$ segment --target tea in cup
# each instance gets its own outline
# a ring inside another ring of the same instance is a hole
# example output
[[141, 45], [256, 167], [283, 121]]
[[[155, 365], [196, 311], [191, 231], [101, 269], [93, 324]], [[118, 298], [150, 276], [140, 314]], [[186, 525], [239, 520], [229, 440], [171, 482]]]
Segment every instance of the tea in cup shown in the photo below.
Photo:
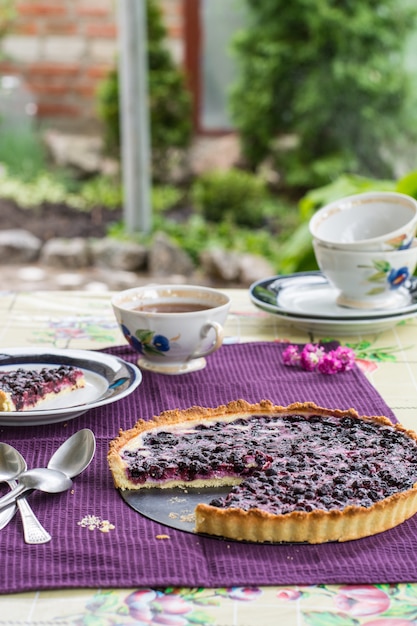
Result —
[[187, 285], [159, 285], [155, 284], [125, 290], [113, 296], [112, 305], [117, 321], [126, 340], [140, 355], [138, 364], [141, 369], [167, 374], [181, 374], [203, 369], [206, 365], [206, 357], [221, 347], [223, 340], [223, 329], [230, 307], [230, 297], [218, 290], [207, 287]]

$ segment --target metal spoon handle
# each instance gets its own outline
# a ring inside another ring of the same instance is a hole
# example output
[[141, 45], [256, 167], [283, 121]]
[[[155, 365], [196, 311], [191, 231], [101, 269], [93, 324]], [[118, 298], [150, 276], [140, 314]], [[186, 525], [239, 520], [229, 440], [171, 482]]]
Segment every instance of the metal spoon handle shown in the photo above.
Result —
[[[51, 540], [51, 536], [44, 528], [36, 516], [25, 497], [17, 499], [17, 504], [21, 517], [23, 526], [25, 543], [30, 544], [41, 544], [49, 542]], [[8, 481], [9, 486], [13, 489], [19, 484], [14, 480], [11, 481]]]
[[17, 510], [17, 508], [16, 504], [13, 504], [6, 508], [1, 511], [0, 512], [0, 530], [4, 528], [8, 525], [8, 524], [13, 518]]
[[7, 507], [11, 504], [16, 502], [18, 497], [22, 495], [22, 494], [31, 490], [27, 487], [21, 484], [17, 484], [16, 481], [14, 484], [16, 485], [9, 493], [4, 496], [0, 498], [0, 511]]

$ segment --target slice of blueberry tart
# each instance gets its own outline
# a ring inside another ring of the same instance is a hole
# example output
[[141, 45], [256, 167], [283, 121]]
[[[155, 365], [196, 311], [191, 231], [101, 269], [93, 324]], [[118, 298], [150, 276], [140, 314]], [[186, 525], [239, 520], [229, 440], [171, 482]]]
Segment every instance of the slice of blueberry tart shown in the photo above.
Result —
[[240, 400], [215, 408], [192, 407], [186, 410], [165, 411], [150, 421], [139, 420], [132, 430], [122, 431], [110, 444], [108, 459], [115, 486], [122, 490], [151, 488], [230, 486], [229, 495], [196, 505], [196, 532], [238, 540], [258, 542], [300, 542], [317, 543], [352, 540], [376, 534], [396, 526], [417, 513], [417, 435], [383, 416], [359, 416], [355, 410], [332, 410], [309, 403], [294, 403], [287, 407], [277, 406], [266, 399], [255, 405]]
[[58, 397], [85, 386], [86, 382], [84, 374], [82, 370], [70, 365], [60, 365], [56, 367], [44, 367], [40, 369], [33, 369], [19, 368], [12, 370], [0, 370], [0, 411], [23, 411], [37, 408], [43, 401]]

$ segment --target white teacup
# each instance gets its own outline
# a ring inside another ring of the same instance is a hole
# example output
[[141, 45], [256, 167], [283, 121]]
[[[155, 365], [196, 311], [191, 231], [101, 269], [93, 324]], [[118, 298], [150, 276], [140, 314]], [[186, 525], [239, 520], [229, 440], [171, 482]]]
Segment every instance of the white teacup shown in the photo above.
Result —
[[408, 280], [413, 274], [417, 265], [417, 240], [414, 238], [412, 245], [405, 249], [385, 251], [350, 251], [327, 247], [320, 242], [313, 240], [313, 246], [318, 266], [328, 279], [331, 284], [338, 290], [337, 303], [342, 306], [360, 309], [387, 309], [394, 308], [408, 304], [411, 297], [407, 289]]
[[112, 297], [112, 305], [117, 321], [127, 341], [140, 355], [138, 363], [142, 369], [165, 374], [182, 374], [202, 369], [207, 365], [205, 357], [221, 347], [223, 339], [223, 328], [230, 306], [230, 298], [220, 291], [208, 287], [185, 285], [160, 285], [156, 284], [125, 290]]
[[368, 192], [342, 198], [323, 207], [314, 214], [309, 223], [310, 231], [314, 239], [325, 246], [342, 250], [362, 252], [373, 251], [386, 251], [406, 248], [410, 246], [417, 232], [417, 202], [413, 197], [395, 192]]

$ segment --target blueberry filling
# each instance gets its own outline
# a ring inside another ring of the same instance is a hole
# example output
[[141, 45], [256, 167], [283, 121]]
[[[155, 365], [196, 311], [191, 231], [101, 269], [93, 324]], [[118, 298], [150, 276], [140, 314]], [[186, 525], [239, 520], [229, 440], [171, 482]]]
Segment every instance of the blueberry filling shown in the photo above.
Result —
[[35, 404], [46, 395], [50, 393], [59, 393], [64, 387], [76, 385], [78, 380], [83, 376], [82, 371], [67, 365], [62, 365], [55, 368], [43, 368], [40, 370], [30, 370], [19, 368], [15, 370], [0, 372], [0, 388], [11, 396], [12, 400], [15, 405], [17, 410], [21, 410], [27, 407]]
[[417, 480], [417, 443], [406, 434], [391, 427], [349, 417], [345, 418], [295, 415], [281, 416], [255, 415], [244, 419], [240, 418], [227, 423], [199, 424], [195, 426], [152, 431], [143, 435], [142, 447], [134, 451], [125, 450], [122, 455], [127, 464], [130, 480], [140, 484], [151, 478], [157, 482], [172, 480], [186, 481], [234, 476], [242, 479], [225, 497], [213, 499], [211, 505], [220, 508], [238, 507], [244, 510], [259, 508], [274, 514], [285, 514], [295, 511], [342, 509], [349, 505], [368, 507], [390, 495], [410, 489]]

